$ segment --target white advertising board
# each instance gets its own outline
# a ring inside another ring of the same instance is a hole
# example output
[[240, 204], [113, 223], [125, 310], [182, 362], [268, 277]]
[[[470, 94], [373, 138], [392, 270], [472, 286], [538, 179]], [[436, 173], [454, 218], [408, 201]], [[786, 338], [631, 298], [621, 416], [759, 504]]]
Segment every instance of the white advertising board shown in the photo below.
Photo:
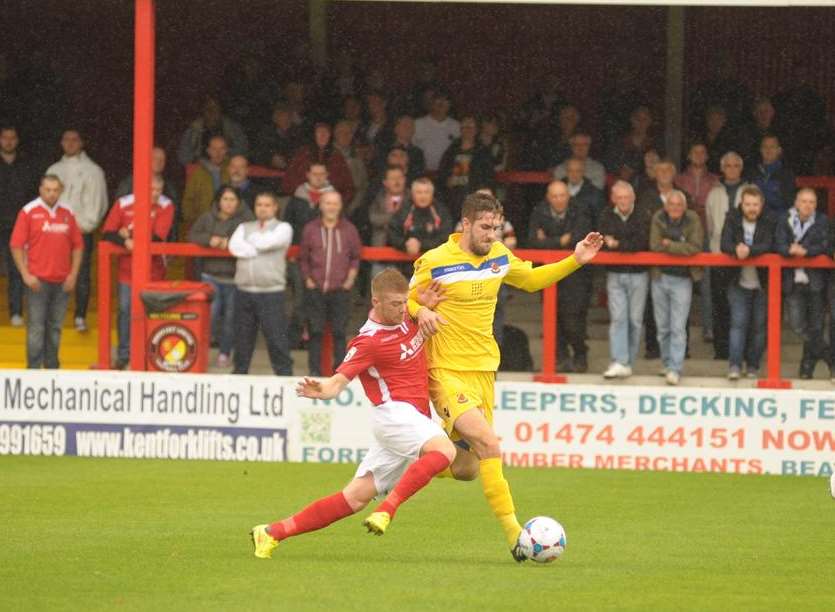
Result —
[[[156, 373], [7, 370], [0, 372], [0, 455], [14, 454], [257, 461], [360, 462], [373, 440], [370, 427], [371, 406], [355, 381], [334, 401], [318, 402], [295, 397], [296, 379], [263, 376], [179, 375]], [[517, 382], [496, 383], [495, 428], [502, 441], [504, 463], [512, 466], [720, 472], [829, 476], [835, 467], [835, 393], [697, 388], [557, 385]]]

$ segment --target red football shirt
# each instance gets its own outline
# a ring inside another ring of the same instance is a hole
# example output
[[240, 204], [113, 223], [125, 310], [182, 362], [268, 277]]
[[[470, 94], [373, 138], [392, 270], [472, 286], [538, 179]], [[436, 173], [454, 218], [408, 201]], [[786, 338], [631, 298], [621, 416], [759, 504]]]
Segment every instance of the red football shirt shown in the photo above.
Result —
[[21, 208], [18, 214], [10, 241], [10, 247], [25, 249], [28, 269], [31, 274], [44, 282], [59, 283], [64, 281], [71, 271], [71, 251], [83, 249], [83, 240], [72, 211], [68, 205], [59, 202], [51, 209], [40, 197]]
[[[113, 204], [102, 228], [103, 233], [116, 232], [123, 228], [128, 228], [132, 233], [134, 221], [134, 195], [131, 194], [120, 198]], [[162, 194], [158, 202], [151, 207], [151, 234], [160, 238], [168, 237], [174, 218], [174, 207], [172, 201]], [[130, 283], [131, 277], [131, 255], [124, 255], [119, 257], [118, 272], [118, 279], [120, 283]], [[151, 267], [151, 281], [164, 280], [166, 267], [162, 256], [153, 256]]]
[[378, 405], [388, 401], [399, 401], [409, 403], [425, 416], [430, 417], [428, 390], [428, 376], [423, 337], [417, 326], [409, 318], [400, 325], [385, 326], [368, 318], [358, 334], [350, 343], [344, 360], [336, 371], [351, 379], [358, 375], [366, 395], [373, 404]]

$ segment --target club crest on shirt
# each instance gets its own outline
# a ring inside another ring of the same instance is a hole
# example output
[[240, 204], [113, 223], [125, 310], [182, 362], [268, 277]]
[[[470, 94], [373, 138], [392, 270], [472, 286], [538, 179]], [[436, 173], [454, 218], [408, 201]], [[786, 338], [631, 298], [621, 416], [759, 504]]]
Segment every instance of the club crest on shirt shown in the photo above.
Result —
[[494, 274], [498, 274], [501, 270], [500, 266], [495, 262], [492, 262], [490, 268], [491, 272]]
[[459, 393], [457, 397], [457, 401], [459, 404], [463, 404], [467, 402], [467, 398], [463, 393]]

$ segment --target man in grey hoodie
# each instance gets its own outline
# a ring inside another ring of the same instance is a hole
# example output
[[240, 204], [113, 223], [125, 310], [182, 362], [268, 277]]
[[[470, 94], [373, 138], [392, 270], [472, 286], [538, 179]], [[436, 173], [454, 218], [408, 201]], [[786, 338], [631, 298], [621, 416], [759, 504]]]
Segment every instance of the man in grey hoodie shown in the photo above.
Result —
[[235, 300], [236, 318], [234, 360], [234, 374], [248, 374], [259, 327], [264, 334], [273, 371], [277, 375], [292, 375], [292, 366], [287, 335], [287, 323], [284, 304], [284, 291], [286, 284], [286, 254], [292, 240], [293, 230], [289, 223], [277, 220], [278, 204], [276, 194], [264, 191], [255, 197], [255, 221], [246, 222], [239, 225], [229, 240], [228, 249], [237, 258], [235, 277], [236, 291]]
[[[202, 261], [202, 280], [211, 284], [214, 288], [214, 297], [211, 308], [212, 339], [219, 344], [220, 351], [218, 357], [217, 366], [223, 368], [229, 366], [235, 335], [235, 310], [234, 299], [236, 290], [235, 283], [236, 261], [228, 258], [207, 258]], [[256, 218], [250, 209], [243, 201], [240, 193], [235, 187], [223, 186], [218, 191], [211, 206], [211, 210], [201, 215], [190, 229], [188, 237], [189, 241], [205, 247], [225, 249], [229, 247], [229, 239], [240, 224]]]

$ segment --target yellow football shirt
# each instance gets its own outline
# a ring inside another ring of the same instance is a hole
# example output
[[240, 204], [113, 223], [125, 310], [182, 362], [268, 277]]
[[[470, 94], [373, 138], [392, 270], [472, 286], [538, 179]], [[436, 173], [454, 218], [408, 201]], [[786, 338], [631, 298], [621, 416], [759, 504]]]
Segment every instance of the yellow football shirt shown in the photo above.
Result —
[[572, 255], [558, 262], [533, 268], [532, 263], [518, 258], [500, 241], [494, 242], [488, 254], [482, 257], [463, 251], [459, 245], [460, 233], [453, 233], [446, 243], [427, 252], [415, 262], [408, 304], [409, 314], [414, 317], [421, 307], [417, 300], [417, 289], [437, 279], [444, 286], [446, 299], [434, 309], [448, 322], [440, 327], [440, 331], [429, 339], [426, 349], [429, 368], [444, 368], [459, 371], [497, 371], [501, 354], [492, 334], [492, 327], [497, 297], [502, 282], [529, 292], [537, 291], [557, 282], [578, 269], [580, 265]]

